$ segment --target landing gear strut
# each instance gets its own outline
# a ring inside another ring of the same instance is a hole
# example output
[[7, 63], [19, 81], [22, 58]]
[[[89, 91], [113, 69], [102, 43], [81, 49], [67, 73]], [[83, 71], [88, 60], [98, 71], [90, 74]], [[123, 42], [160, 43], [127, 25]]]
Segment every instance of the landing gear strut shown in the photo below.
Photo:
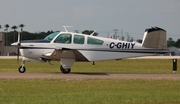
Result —
[[71, 69], [70, 68], [66, 68], [68, 69], [62, 67], [62, 66], [61, 64], [60, 69], [63, 74], [66, 74], [70, 73]]

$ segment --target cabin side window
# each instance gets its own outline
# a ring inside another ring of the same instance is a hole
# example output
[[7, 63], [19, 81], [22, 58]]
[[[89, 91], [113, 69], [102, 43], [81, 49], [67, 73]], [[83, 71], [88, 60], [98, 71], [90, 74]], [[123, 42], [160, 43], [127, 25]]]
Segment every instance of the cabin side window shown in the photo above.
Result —
[[74, 44], [84, 44], [84, 38], [85, 40], [84, 36], [78, 35], [74, 35]]
[[101, 45], [105, 42], [104, 41], [97, 39], [89, 37], [88, 36], [87, 44], [96, 45]]
[[60, 34], [54, 41], [54, 43], [59, 43], [70, 44], [71, 42], [71, 38], [72, 38], [71, 34]]

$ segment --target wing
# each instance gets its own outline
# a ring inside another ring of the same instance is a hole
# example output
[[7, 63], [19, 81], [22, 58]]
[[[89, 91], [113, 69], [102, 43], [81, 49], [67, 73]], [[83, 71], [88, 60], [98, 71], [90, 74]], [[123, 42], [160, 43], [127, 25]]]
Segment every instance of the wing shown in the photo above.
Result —
[[43, 55], [44, 57], [54, 60], [60, 60], [61, 58], [68, 59], [75, 59], [77, 61], [90, 61], [88, 59], [77, 50], [75, 49], [71, 49], [63, 48], [61, 49], [56, 49], [52, 52], [44, 54]]

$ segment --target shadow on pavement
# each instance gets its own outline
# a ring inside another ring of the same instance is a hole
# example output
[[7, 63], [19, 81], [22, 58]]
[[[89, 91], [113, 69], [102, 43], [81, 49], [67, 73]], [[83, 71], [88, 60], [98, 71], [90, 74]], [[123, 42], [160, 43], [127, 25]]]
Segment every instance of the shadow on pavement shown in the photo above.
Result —
[[76, 74], [89, 75], [110, 75], [108, 73], [100, 72], [72, 72], [69, 74]]

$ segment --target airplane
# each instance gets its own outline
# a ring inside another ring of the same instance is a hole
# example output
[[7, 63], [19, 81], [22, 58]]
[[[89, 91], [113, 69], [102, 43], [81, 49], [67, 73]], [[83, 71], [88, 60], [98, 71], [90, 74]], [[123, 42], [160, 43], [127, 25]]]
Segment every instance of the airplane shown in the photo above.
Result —
[[67, 26], [64, 26], [65, 31], [63, 32], [55, 32], [51, 34], [50, 34], [43, 39], [41, 40], [24, 40], [20, 41], [20, 33], [18, 33], [18, 41], [10, 45], [14, 46], [18, 48], [18, 60], [19, 58], [19, 53], [21, 53], [22, 59], [22, 63], [18, 70], [20, 73], [24, 73], [26, 71], [25, 64], [27, 62], [49, 62], [51, 65], [50, 61], [60, 61], [61, 65], [60, 66], [60, 70], [63, 74], [67, 74], [71, 72], [71, 68], [75, 62], [91, 62], [105, 60], [111, 60], [116, 59], [118, 60], [126, 58], [137, 57], [156, 55], [164, 54], [170, 52], [167, 48], [166, 35], [166, 30], [163, 29], [158, 27], [152, 27], [145, 30], [144, 35], [142, 42], [143, 43], [123, 41], [116, 39], [94, 36], [92, 35], [96, 32], [95, 31], [90, 35], [83, 34], [79, 33], [70, 32], [67, 30]]

